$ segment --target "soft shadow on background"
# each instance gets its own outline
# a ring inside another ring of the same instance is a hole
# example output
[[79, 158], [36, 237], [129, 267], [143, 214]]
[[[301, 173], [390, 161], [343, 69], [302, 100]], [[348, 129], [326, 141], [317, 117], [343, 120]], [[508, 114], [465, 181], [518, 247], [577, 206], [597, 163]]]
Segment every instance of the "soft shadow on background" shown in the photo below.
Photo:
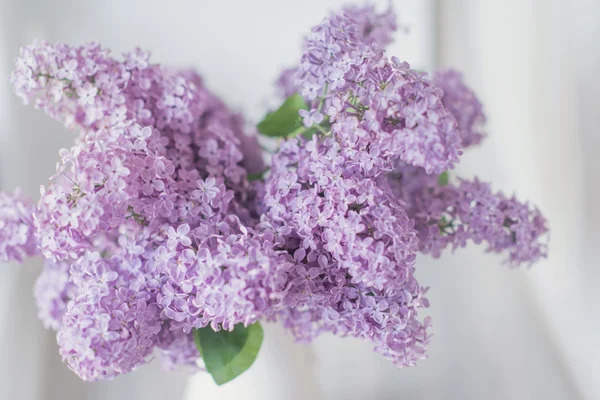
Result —
[[[303, 399], [600, 399], [598, 328], [600, 324], [600, 275], [592, 252], [599, 239], [600, 170], [596, 155], [600, 150], [599, 78], [600, 4], [593, 0], [508, 0], [501, 2], [489, 0], [393, 0], [401, 22], [412, 28], [409, 36], [400, 35], [387, 52], [409, 62], [416, 68], [429, 70], [441, 64], [460, 68], [483, 102], [489, 118], [489, 137], [481, 147], [467, 152], [457, 173], [466, 177], [476, 174], [501, 189], [538, 204], [550, 221], [552, 232], [550, 258], [528, 271], [510, 271], [497, 256], [485, 255], [482, 248], [470, 248], [436, 261], [422, 257], [418, 262], [418, 280], [429, 287], [435, 333], [428, 360], [414, 368], [397, 370], [371, 351], [368, 344], [325, 336], [310, 346], [295, 345], [277, 326], [267, 326], [265, 347], [252, 371], [220, 390], [204, 374], [189, 379], [187, 372], [163, 373], [155, 363], [111, 382], [84, 384], [61, 363], [53, 333], [44, 331], [33, 304], [32, 285], [41, 267], [38, 259], [19, 267], [0, 265], [0, 399], [123, 400], [182, 399], [187, 386], [187, 399]], [[281, 68], [295, 63], [299, 55], [301, 36], [330, 10], [347, 2], [308, 0], [296, 3], [273, 0], [210, 2], [171, 0], [81, 2], [73, 0], [0, 0], [0, 188], [10, 190], [19, 184], [34, 198], [56, 164], [58, 148], [69, 146], [73, 135], [42, 113], [20, 105], [7, 80], [19, 48], [36, 38], [74, 43], [96, 40], [117, 52], [139, 46], [152, 51], [154, 61], [199, 68], [211, 88], [255, 123], [272, 100], [272, 83]]]

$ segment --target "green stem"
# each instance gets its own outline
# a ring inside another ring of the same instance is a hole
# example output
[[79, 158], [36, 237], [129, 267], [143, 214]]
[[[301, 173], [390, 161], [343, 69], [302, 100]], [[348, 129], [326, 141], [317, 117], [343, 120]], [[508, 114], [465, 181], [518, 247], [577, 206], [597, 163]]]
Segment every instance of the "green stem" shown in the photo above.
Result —
[[321, 125], [315, 125], [316, 129], [317, 129], [326, 136], [330, 133], [330, 131], [326, 131]]
[[323, 94], [320, 100], [320, 101], [318, 108], [319, 113], [322, 109], [324, 105], [325, 100], [328, 90], [329, 83], [327, 82], [324, 88]]
[[303, 125], [301, 125], [293, 131], [286, 135], [285, 138], [287, 139], [291, 138], [296, 137], [304, 133], [311, 128], [307, 128]]

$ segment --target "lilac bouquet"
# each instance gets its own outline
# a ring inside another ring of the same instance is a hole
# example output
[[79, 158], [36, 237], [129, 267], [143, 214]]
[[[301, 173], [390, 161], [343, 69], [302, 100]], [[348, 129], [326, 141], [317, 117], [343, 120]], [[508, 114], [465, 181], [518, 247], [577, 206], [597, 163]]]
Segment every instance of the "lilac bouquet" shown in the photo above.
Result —
[[118, 58], [96, 43], [76, 47], [42, 42], [23, 48], [11, 78], [17, 95], [79, 132], [71, 149], [62, 149], [55, 173], [44, 187], [36, 207], [19, 192], [0, 195], [0, 262], [41, 254], [46, 262], [34, 289], [40, 317], [46, 327], [57, 331], [59, 351], [67, 365], [85, 381], [110, 379], [139, 367], [158, 353], [168, 369], [184, 365], [206, 370], [221, 385], [251, 367], [264, 336], [259, 321], [280, 321], [299, 341], [309, 341], [324, 332], [370, 340], [376, 351], [397, 366], [410, 366], [426, 356], [431, 319], [422, 316], [427, 290], [414, 277], [418, 253], [440, 256], [443, 250], [484, 242], [490, 252], [504, 253], [510, 266], [530, 265], [547, 255], [548, 223], [536, 208], [492, 190], [487, 182], [463, 180], [450, 174], [465, 149], [479, 143], [485, 136], [481, 128], [485, 120], [481, 105], [456, 71], [442, 70], [431, 76], [411, 69], [407, 63], [384, 55], [396, 26], [394, 12], [367, 7], [350, 7], [329, 16], [309, 32], [299, 64], [283, 72], [277, 82], [284, 100], [257, 125], [260, 134], [278, 141], [266, 165], [257, 136], [246, 130], [243, 120], [208, 90], [196, 72], [171, 70], [149, 62], [149, 53], [136, 49]]

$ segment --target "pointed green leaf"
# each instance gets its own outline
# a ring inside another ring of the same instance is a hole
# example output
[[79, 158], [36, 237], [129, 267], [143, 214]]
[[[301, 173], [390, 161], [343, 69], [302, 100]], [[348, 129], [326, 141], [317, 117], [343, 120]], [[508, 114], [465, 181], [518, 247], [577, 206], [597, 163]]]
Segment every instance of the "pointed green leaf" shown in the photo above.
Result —
[[221, 385], [235, 378], [244, 372], [252, 365], [256, 358], [263, 339], [263, 330], [258, 322], [246, 327], [240, 324], [236, 325], [233, 331], [229, 331], [223, 330], [216, 332], [209, 326], [194, 331], [196, 344], [204, 361], [206, 369], [210, 373], [217, 384]]
[[301, 96], [297, 94], [294, 94], [287, 98], [281, 106], [275, 111], [266, 115], [262, 121], [257, 126], [258, 130], [264, 135], [272, 137], [285, 137], [302, 127], [298, 112], [302, 109], [309, 109], [307, 104]]

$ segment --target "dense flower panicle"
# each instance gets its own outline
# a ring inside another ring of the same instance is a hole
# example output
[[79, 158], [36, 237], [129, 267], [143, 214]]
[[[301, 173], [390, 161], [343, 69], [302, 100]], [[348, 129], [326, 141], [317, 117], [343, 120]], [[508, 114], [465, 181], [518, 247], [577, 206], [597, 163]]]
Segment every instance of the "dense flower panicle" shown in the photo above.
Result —
[[414, 278], [414, 264], [418, 247], [417, 234], [402, 202], [392, 192], [385, 177], [399, 161], [421, 167], [428, 173], [439, 172], [452, 167], [460, 154], [460, 139], [455, 120], [441, 104], [442, 91], [430, 83], [424, 75], [411, 70], [407, 64], [385, 58], [378, 46], [386, 44], [395, 26], [380, 18], [382, 29], [376, 33], [373, 25], [378, 19], [373, 6], [362, 10], [354, 9], [331, 16], [313, 29], [305, 44], [305, 52], [292, 82], [293, 70], [286, 71], [278, 82], [285, 95], [298, 91], [311, 106], [311, 110], [299, 112], [305, 127], [320, 125], [324, 113], [328, 120], [313, 139], [285, 142], [274, 157], [265, 184], [262, 225], [273, 231], [279, 245], [288, 251], [297, 266], [290, 273], [289, 291], [286, 298], [287, 307], [277, 315], [298, 339], [309, 340], [323, 331], [363, 338], [374, 343], [376, 350], [398, 365], [412, 365], [423, 356], [429, 339], [427, 332], [430, 320], [418, 320], [418, 309], [429, 304], [423, 297], [425, 291]]
[[22, 196], [21, 192], [18, 189], [12, 194], [0, 192], [0, 262], [4, 262], [13, 261], [22, 262], [25, 257], [34, 255], [38, 253], [37, 245], [38, 241], [35, 235], [35, 228], [33, 222], [33, 216], [34, 208], [32, 204]]
[[[284, 142], [274, 157], [265, 183], [262, 225], [274, 232], [278, 245], [287, 250], [296, 265], [290, 272], [290, 281], [285, 308], [276, 315], [299, 340], [310, 340], [324, 330], [371, 340], [379, 352], [398, 365], [412, 365], [426, 354], [428, 318], [421, 322], [417, 317], [418, 308], [428, 306], [425, 291], [414, 278], [414, 261], [417, 250], [436, 254], [445, 244], [462, 245], [468, 240], [479, 242], [487, 239], [490, 250], [509, 252], [510, 263], [533, 262], [545, 254], [545, 223], [539, 212], [497, 194], [503, 219], [491, 234], [488, 219], [493, 217], [476, 209], [469, 212], [467, 206], [478, 208], [467, 200], [476, 187], [457, 188], [466, 198], [437, 196], [434, 191], [452, 192], [452, 187], [438, 188], [437, 175], [453, 167], [458, 161], [463, 143], [468, 146], [481, 141], [480, 125], [485, 121], [479, 102], [458, 76], [451, 72], [439, 72], [433, 82], [396, 58], [386, 59], [381, 49], [395, 26], [379, 18], [383, 30], [374, 37], [369, 37], [378, 18], [373, 6], [334, 14], [313, 29], [305, 44], [305, 51], [299, 67], [284, 71], [277, 84], [285, 97], [299, 92], [310, 106], [311, 110], [300, 110], [299, 115], [306, 129], [318, 126], [313, 139]], [[444, 229], [457, 229], [451, 233], [438, 231], [443, 220]], [[389, 176], [403, 176], [401, 183]]]
[[470, 242], [487, 244], [487, 251], [507, 254], [506, 262], [511, 266], [530, 265], [547, 256], [548, 232], [547, 222], [538, 209], [526, 203], [519, 202], [515, 197], [507, 197], [501, 192], [493, 193], [489, 185], [476, 179], [472, 181], [460, 180], [458, 184], [439, 185], [436, 179], [410, 167], [406, 167], [401, 170], [401, 177], [396, 188], [398, 195], [407, 202], [409, 214], [415, 219], [420, 243], [420, 251], [439, 257], [443, 249], [449, 246], [453, 248], [464, 247]]
[[[461, 139], [455, 118], [442, 106], [442, 91], [424, 74], [411, 70], [409, 65], [394, 58], [388, 59], [377, 45], [386, 43], [394, 27], [386, 22], [394, 14], [386, 13], [381, 21], [373, 6], [363, 9], [353, 9], [333, 15], [312, 29], [312, 34], [305, 40], [305, 50], [299, 66], [295, 70], [295, 82], [292, 78], [292, 70], [286, 70], [277, 83], [284, 94], [299, 92], [311, 106], [310, 117], [324, 113], [328, 116], [332, 132], [346, 147], [361, 151], [367, 151], [382, 161], [373, 173], [392, 170], [393, 163], [398, 160], [423, 168], [429, 173], [438, 173], [454, 167], [461, 153]], [[373, 23], [379, 20], [381, 31], [374, 28]]]
[[324, 109], [333, 123], [332, 131], [344, 145], [355, 150], [366, 152], [380, 160], [384, 172], [392, 171], [392, 165], [398, 160], [423, 168], [429, 173], [438, 173], [454, 167], [461, 153], [461, 142], [455, 118], [443, 107], [441, 100], [442, 92], [422, 74], [409, 69], [408, 65], [394, 58], [389, 62], [383, 58], [362, 80], [361, 85], [346, 93], [338, 94], [332, 99], [331, 106]]
[[[62, 150], [59, 169], [50, 186], [42, 191], [38, 223], [44, 256], [58, 260], [77, 257], [92, 246], [95, 239], [122, 224], [143, 223], [160, 217], [169, 220], [185, 218], [190, 212], [196, 213], [199, 208], [188, 196], [199, 180], [211, 175], [224, 181], [242, 201], [247, 185], [245, 178], [246, 173], [241, 163], [245, 155], [239, 139], [243, 134], [239, 117], [229, 112], [221, 102], [203, 87], [199, 77], [187, 70], [178, 75], [149, 64], [148, 54], [138, 50], [126, 54], [121, 62], [112, 58], [109, 52], [94, 44], [77, 47], [41, 43], [24, 49], [12, 77], [17, 93], [27, 98], [37, 96], [37, 103], [52, 115], [84, 129], [72, 150]], [[71, 86], [97, 88], [83, 101], [83, 91], [72, 91]], [[259, 153], [259, 146], [243, 146], [247, 153]], [[68, 78], [69, 85], [54, 85]], [[242, 218], [249, 214], [238, 207]], [[58, 90], [60, 95], [50, 96], [51, 92]], [[76, 66], [67, 73], [62, 70]]]
[[333, 138], [320, 139], [316, 137], [299, 146], [293, 141], [286, 142], [273, 158], [270, 174], [266, 179], [264, 204], [267, 208], [262, 218], [278, 237], [278, 244], [284, 246], [299, 241], [299, 246], [313, 257], [325, 256], [328, 262], [334, 262], [352, 276], [354, 283], [363, 283], [381, 289], [385, 286], [400, 287], [405, 279], [405, 271], [414, 265], [417, 248], [416, 234], [401, 202], [371, 179], [362, 175], [360, 167], [348, 168], [351, 162], [344, 157], [342, 149]]
[[169, 324], [164, 324], [159, 334], [157, 347], [160, 351], [162, 365], [167, 370], [176, 370], [182, 366], [186, 366], [190, 367], [194, 370], [199, 369], [197, 362], [200, 358], [199, 351], [195, 343], [194, 338], [192, 333], [185, 333], [179, 329], [171, 330]]
[[[78, 296], [70, 303], [58, 336], [63, 357], [70, 367], [85, 380], [109, 379], [121, 373], [125, 373], [146, 362], [155, 348], [160, 350], [166, 366], [171, 369], [183, 365], [195, 366], [199, 355], [189, 336], [191, 329], [210, 325], [214, 328], [232, 329], [238, 323], [249, 324], [268, 316], [285, 295], [285, 260], [272, 255], [272, 245], [239, 227], [245, 233], [237, 234], [230, 232], [227, 222], [233, 227], [238, 220], [224, 221], [209, 235], [200, 231], [190, 232], [188, 224], [183, 224], [176, 228], [166, 228], [162, 247], [147, 246], [144, 240], [134, 241], [125, 235], [117, 239], [121, 249], [109, 259], [101, 258], [98, 253], [87, 253], [80, 257], [71, 268], [71, 279], [78, 289]], [[95, 319], [107, 318], [106, 314], [113, 316], [106, 327], [96, 325], [82, 329], [82, 325], [92, 311]], [[160, 237], [150, 237], [148, 232], [140, 232], [139, 236], [157, 245], [162, 242]], [[95, 357], [86, 350], [90, 346], [94, 349]], [[228, 232], [224, 236], [217, 232]]]
[[324, 273], [314, 280], [316, 289], [311, 290], [311, 296], [317, 300], [308, 304], [298, 303], [280, 311], [276, 318], [300, 341], [310, 341], [323, 332], [330, 332], [339, 336], [349, 336], [369, 341], [374, 345], [375, 350], [397, 366], [414, 366], [418, 360], [426, 358], [426, 349], [431, 337], [427, 331], [430, 326], [430, 317], [425, 317], [422, 323], [417, 317], [417, 309], [430, 306], [427, 300], [423, 296], [427, 290], [418, 286], [412, 275], [406, 283], [405, 288], [399, 291], [390, 290], [380, 291], [360, 285], [352, 285], [333, 268], [330, 272]]
[[67, 309], [68, 302], [78, 294], [78, 287], [71, 281], [70, 272], [70, 264], [63, 262], [54, 263], [50, 260], [45, 260], [42, 272], [36, 281], [34, 288], [34, 295], [38, 311], [39, 318], [47, 329], [57, 330], [61, 328], [62, 324], [62, 319]]
[[[64, 271], [50, 266], [38, 287], [37, 297], [54, 301], [39, 308], [50, 326], [60, 329], [58, 336], [62, 355], [70, 367], [85, 380], [107, 379], [129, 371], [144, 362], [157, 346], [163, 351], [171, 368], [178, 360], [189, 366], [197, 355], [181, 339], [193, 329], [209, 325], [231, 329], [238, 323], [251, 323], [273, 312], [271, 308], [282, 300], [285, 281], [280, 270], [285, 268], [269, 244], [268, 236], [247, 229], [257, 215], [244, 204], [253, 196], [245, 171], [263, 171], [258, 142], [243, 133], [243, 120], [205, 88], [199, 76], [192, 71], [171, 72], [149, 63], [147, 53], [137, 50], [118, 60], [95, 44], [78, 47], [41, 43], [25, 48], [12, 76], [16, 92], [26, 99], [32, 98], [51, 115], [83, 130], [70, 150], [61, 150], [57, 172], [43, 191], [34, 219], [43, 255], [62, 266], [72, 263], [66, 287], [49, 285], [46, 278]], [[134, 300], [122, 298], [125, 292], [138, 295]], [[157, 336], [165, 327], [174, 332]], [[103, 270], [103, 277], [95, 276], [97, 268]], [[125, 320], [113, 320], [123, 311]], [[93, 325], [87, 326], [89, 316], [95, 317]], [[106, 278], [119, 284], [106, 286]]]
[[378, 13], [374, 4], [368, 4], [360, 7], [351, 5], [344, 8], [342, 12], [345, 17], [353, 21], [356, 26], [356, 32], [361, 41], [367, 45], [382, 48], [389, 44], [393, 41], [393, 33], [398, 29], [396, 14], [391, 6], [384, 12]]
[[345, 157], [344, 149], [332, 138], [314, 138], [310, 140], [288, 141], [282, 144], [278, 153], [273, 156], [270, 173], [265, 182], [264, 201], [265, 208], [260, 227], [273, 231], [276, 245], [286, 250], [293, 266], [288, 273], [288, 291], [285, 298], [286, 307], [276, 315], [298, 339], [310, 340], [322, 331], [331, 331], [340, 335], [349, 335], [373, 341], [377, 350], [399, 365], [411, 365], [422, 356], [428, 338], [426, 330], [428, 324], [419, 322], [416, 311], [427, 302], [422, 297], [424, 291], [413, 277], [417, 245], [416, 234], [402, 204], [375, 180], [369, 177], [357, 163], [352, 167], [352, 160]]
[[91, 381], [113, 378], [120, 374], [131, 371], [141, 364], [147, 361], [152, 352], [161, 328], [161, 321], [157, 318], [159, 311], [152, 291], [147, 290], [143, 275], [137, 271], [131, 271], [116, 258], [110, 260], [101, 258], [98, 253], [87, 253], [73, 265], [75, 277], [73, 279], [78, 286], [78, 293], [69, 303], [57, 336], [61, 355], [70, 368], [84, 380]]
[[224, 234], [207, 235], [203, 241], [199, 242], [197, 253], [188, 249], [178, 252], [160, 246], [154, 253], [160, 264], [155, 267], [160, 271], [164, 270], [167, 279], [157, 295], [157, 300], [163, 310], [162, 314], [171, 321], [171, 328], [180, 328], [187, 334], [194, 328], [201, 328], [210, 324], [214, 329], [222, 328], [230, 330], [237, 324], [249, 325], [261, 318], [269, 316], [285, 295], [286, 272], [291, 266], [273, 250], [272, 243], [260, 234], [246, 231], [243, 227], [237, 227], [232, 223], [230, 228], [223, 223], [219, 228]]
[[[42, 108], [53, 118], [64, 120], [68, 126], [90, 127], [96, 129], [122, 123], [126, 120], [128, 111], [125, 106], [127, 99], [124, 89], [131, 93], [149, 88], [151, 81], [145, 76], [135, 79], [139, 72], [148, 68], [148, 54], [138, 49], [126, 55], [126, 61], [119, 62], [110, 57], [110, 52], [94, 42], [81, 47], [72, 47], [61, 43], [53, 45], [41, 41], [33, 44], [22, 48], [20, 57], [16, 61], [16, 68], [11, 76], [15, 91], [25, 102], [34, 101], [36, 107]], [[143, 102], [137, 110], [137, 117], [151, 118], [150, 112], [145, 112]]]
[[457, 119], [458, 127], [462, 140], [462, 145], [465, 148], [478, 144], [484, 139], [485, 135], [481, 129], [486, 120], [482, 105], [472, 90], [465, 85], [462, 74], [455, 70], [450, 69], [440, 70], [435, 72], [433, 82], [443, 90], [442, 105]]
[[[223, 103], [205, 88], [201, 78], [193, 70], [171, 71], [150, 63], [148, 53], [138, 49], [124, 54], [122, 59], [117, 59], [107, 50], [95, 43], [74, 47], [63, 44], [51, 44], [41, 42], [22, 48], [21, 57], [16, 60], [17, 67], [11, 76], [15, 92], [27, 101], [32, 99], [50, 115], [66, 122], [68, 126], [84, 128], [82, 137], [89, 139], [90, 131], [98, 132], [103, 136], [105, 130], [114, 131], [134, 123], [143, 127], [150, 126], [161, 130], [156, 145], [160, 150], [172, 153], [174, 164], [188, 167], [197, 166], [190, 161], [197, 157], [200, 164], [223, 170], [234, 183], [239, 183], [244, 173], [243, 168], [233, 167], [242, 157], [234, 151], [250, 154], [255, 158], [261, 152], [257, 144], [239, 149], [240, 140], [246, 140], [240, 116], [229, 111]], [[154, 147], [145, 132], [129, 150], [144, 150], [144, 145], [150, 148]], [[234, 164], [218, 165], [220, 160], [226, 160]]]
[[[58, 259], [78, 256], [91, 247], [97, 236], [106, 235], [120, 226], [143, 225], [149, 221], [157, 224], [157, 218], [172, 222], [201, 214], [202, 205], [190, 196], [205, 180], [219, 191], [233, 190], [225, 197], [233, 196], [243, 201], [248, 185], [245, 180], [246, 172], [241, 164], [246, 152], [257, 152], [258, 146], [241, 146], [241, 138], [249, 143], [241, 129], [242, 123], [238, 116], [229, 112], [222, 103], [203, 87], [200, 78], [190, 71], [173, 74], [149, 63], [147, 54], [138, 50], [125, 55], [121, 61], [112, 58], [109, 52], [94, 44], [72, 48], [67, 46], [42, 43], [25, 49], [12, 78], [17, 92], [27, 97], [38, 95], [39, 103], [51, 114], [65, 119], [94, 111], [95, 122], [74, 118], [85, 129], [72, 150], [63, 150], [58, 172], [47, 189], [43, 189], [38, 226], [44, 239], [42, 246], [45, 256]], [[53, 81], [69, 78], [76, 87], [90, 85], [98, 90], [91, 100], [82, 101], [80, 94], [67, 95], [70, 89], [60, 86], [62, 95], [50, 99], [48, 92]], [[249, 217], [242, 206], [232, 205], [232, 209], [243, 218]], [[111, 91], [119, 100], [118, 104], [103, 98]], [[60, 72], [72, 64], [77, 66], [70, 73]], [[112, 113], [118, 111], [119, 119], [109, 118]], [[57, 225], [63, 229], [47, 232]]]

